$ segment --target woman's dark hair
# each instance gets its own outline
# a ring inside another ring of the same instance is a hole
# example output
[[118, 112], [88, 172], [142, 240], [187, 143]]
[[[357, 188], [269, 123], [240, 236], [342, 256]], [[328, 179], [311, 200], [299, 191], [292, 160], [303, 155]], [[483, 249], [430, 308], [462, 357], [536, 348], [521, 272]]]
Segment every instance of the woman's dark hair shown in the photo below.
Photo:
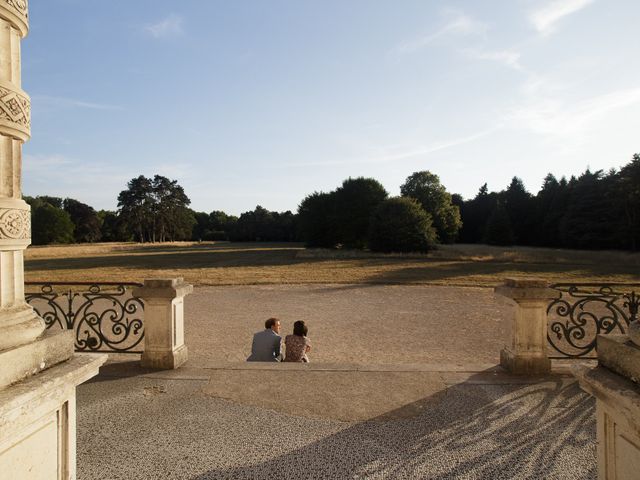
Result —
[[304, 321], [299, 320], [299, 321], [294, 322], [293, 330], [293, 334], [299, 336], [306, 336], [308, 332], [308, 329]]

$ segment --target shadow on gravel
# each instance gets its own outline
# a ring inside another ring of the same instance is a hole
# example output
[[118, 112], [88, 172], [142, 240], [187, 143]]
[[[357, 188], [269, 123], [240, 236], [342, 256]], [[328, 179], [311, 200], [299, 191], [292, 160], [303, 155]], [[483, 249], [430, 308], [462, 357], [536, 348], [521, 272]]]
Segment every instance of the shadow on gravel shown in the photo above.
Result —
[[140, 355], [135, 355], [136, 359], [124, 361], [108, 362], [100, 367], [99, 374], [86, 381], [86, 384], [106, 382], [120, 379], [140, 376], [157, 372], [157, 370], [142, 367], [140, 364]]
[[[434, 395], [372, 420], [356, 424], [340, 432], [271, 460], [239, 467], [214, 469], [190, 478], [197, 480], [219, 479], [316, 478], [352, 479], [357, 478], [425, 478], [442, 480], [455, 478], [506, 479], [532, 479], [547, 478], [580, 479], [596, 478], [594, 401], [571, 380], [555, 378], [528, 385], [497, 385], [474, 383], [473, 377], [466, 382], [452, 386]], [[419, 416], [388, 422], [389, 418], [407, 416], [417, 412]], [[248, 464], [252, 459], [242, 459]]]

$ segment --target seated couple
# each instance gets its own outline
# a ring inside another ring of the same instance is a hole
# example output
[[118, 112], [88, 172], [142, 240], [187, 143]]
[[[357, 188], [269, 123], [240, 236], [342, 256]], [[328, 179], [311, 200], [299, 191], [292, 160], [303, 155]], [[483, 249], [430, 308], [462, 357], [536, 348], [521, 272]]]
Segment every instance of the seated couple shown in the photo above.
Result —
[[265, 330], [256, 333], [253, 338], [251, 354], [246, 361], [287, 362], [309, 362], [307, 354], [311, 349], [311, 345], [307, 336], [308, 330], [303, 320], [294, 322], [293, 334], [285, 336], [285, 353], [284, 360], [281, 352], [282, 348], [282, 340], [279, 334], [280, 330], [280, 320], [273, 318], [269, 318], [265, 323]]

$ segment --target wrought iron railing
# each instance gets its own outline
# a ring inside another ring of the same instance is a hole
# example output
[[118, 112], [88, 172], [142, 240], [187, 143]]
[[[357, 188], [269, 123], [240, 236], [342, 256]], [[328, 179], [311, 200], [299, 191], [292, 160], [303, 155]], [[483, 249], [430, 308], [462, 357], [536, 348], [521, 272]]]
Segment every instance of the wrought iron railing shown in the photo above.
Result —
[[596, 358], [596, 339], [598, 334], [626, 333], [629, 322], [637, 314], [638, 301], [634, 291], [640, 290], [640, 284], [632, 283], [611, 283], [607, 284], [587, 283], [557, 283], [549, 286], [558, 292], [558, 298], [551, 301], [547, 308], [548, 324], [547, 336], [552, 358]]
[[72, 282], [25, 282], [25, 299], [44, 320], [47, 328], [71, 329], [75, 331], [75, 350], [83, 352], [99, 352], [142, 353], [141, 346], [144, 336], [143, 320], [144, 304], [142, 299], [132, 296], [132, 287], [143, 286], [138, 283], [122, 283], [106, 282], [94, 283]]

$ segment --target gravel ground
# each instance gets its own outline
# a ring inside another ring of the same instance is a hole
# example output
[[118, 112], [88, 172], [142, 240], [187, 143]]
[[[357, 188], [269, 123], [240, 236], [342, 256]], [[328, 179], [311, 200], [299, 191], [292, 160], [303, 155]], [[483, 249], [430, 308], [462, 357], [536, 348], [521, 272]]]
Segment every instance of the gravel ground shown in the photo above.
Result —
[[85, 479], [366, 479], [591, 479], [596, 477], [594, 401], [571, 380], [556, 377], [531, 385], [460, 383], [421, 401], [426, 408], [416, 409], [417, 415], [388, 421], [385, 417], [362, 422], [343, 422], [327, 419], [298, 417], [211, 397], [203, 393], [207, 380], [174, 380], [133, 377], [90, 382], [78, 388], [78, 479]]
[[[422, 286], [280, 285], [279, 286], [201, 287], [185, 300], [186, 336], [190, 359], [186, 367], [170, 372], [147, 372], [135, 363], [110, 363], [95, 380], [78, 387], [78, 479], [413, 479], [596, 479], [594, 401], [564, 374], [537, 380], [510, 377], [499, 370], [486, 367], [497, 363], [500, 350], [509, 337], [510, 304], [487, 289]], [[313, 347], [310, 365], [246, 364], [252, 335], [272, 314], [281, 318], [285, 335], [297, 318], [308, 321]]]
[[504, 297], [494, 295], [493, 289], [425, 286], [335, 285], [273, 285], [269, 286], [230, 286], [197, 288], [185, 300], [186, 338], [191, 366], [218, 365], [229, 362], [243, 362], [249, 354], [253, 333], [264, 327], [264, 321], [272, 315], [282, 319], [282, 335], [291, 334], [294, 320], [303, 319], [307, 323], [313, 347], [310, 357], [311, 362], [363, 364], [424, 364], [443, 363], [460, 365], [499, 362], [499, 353], [509, 338], [512, 307]]

